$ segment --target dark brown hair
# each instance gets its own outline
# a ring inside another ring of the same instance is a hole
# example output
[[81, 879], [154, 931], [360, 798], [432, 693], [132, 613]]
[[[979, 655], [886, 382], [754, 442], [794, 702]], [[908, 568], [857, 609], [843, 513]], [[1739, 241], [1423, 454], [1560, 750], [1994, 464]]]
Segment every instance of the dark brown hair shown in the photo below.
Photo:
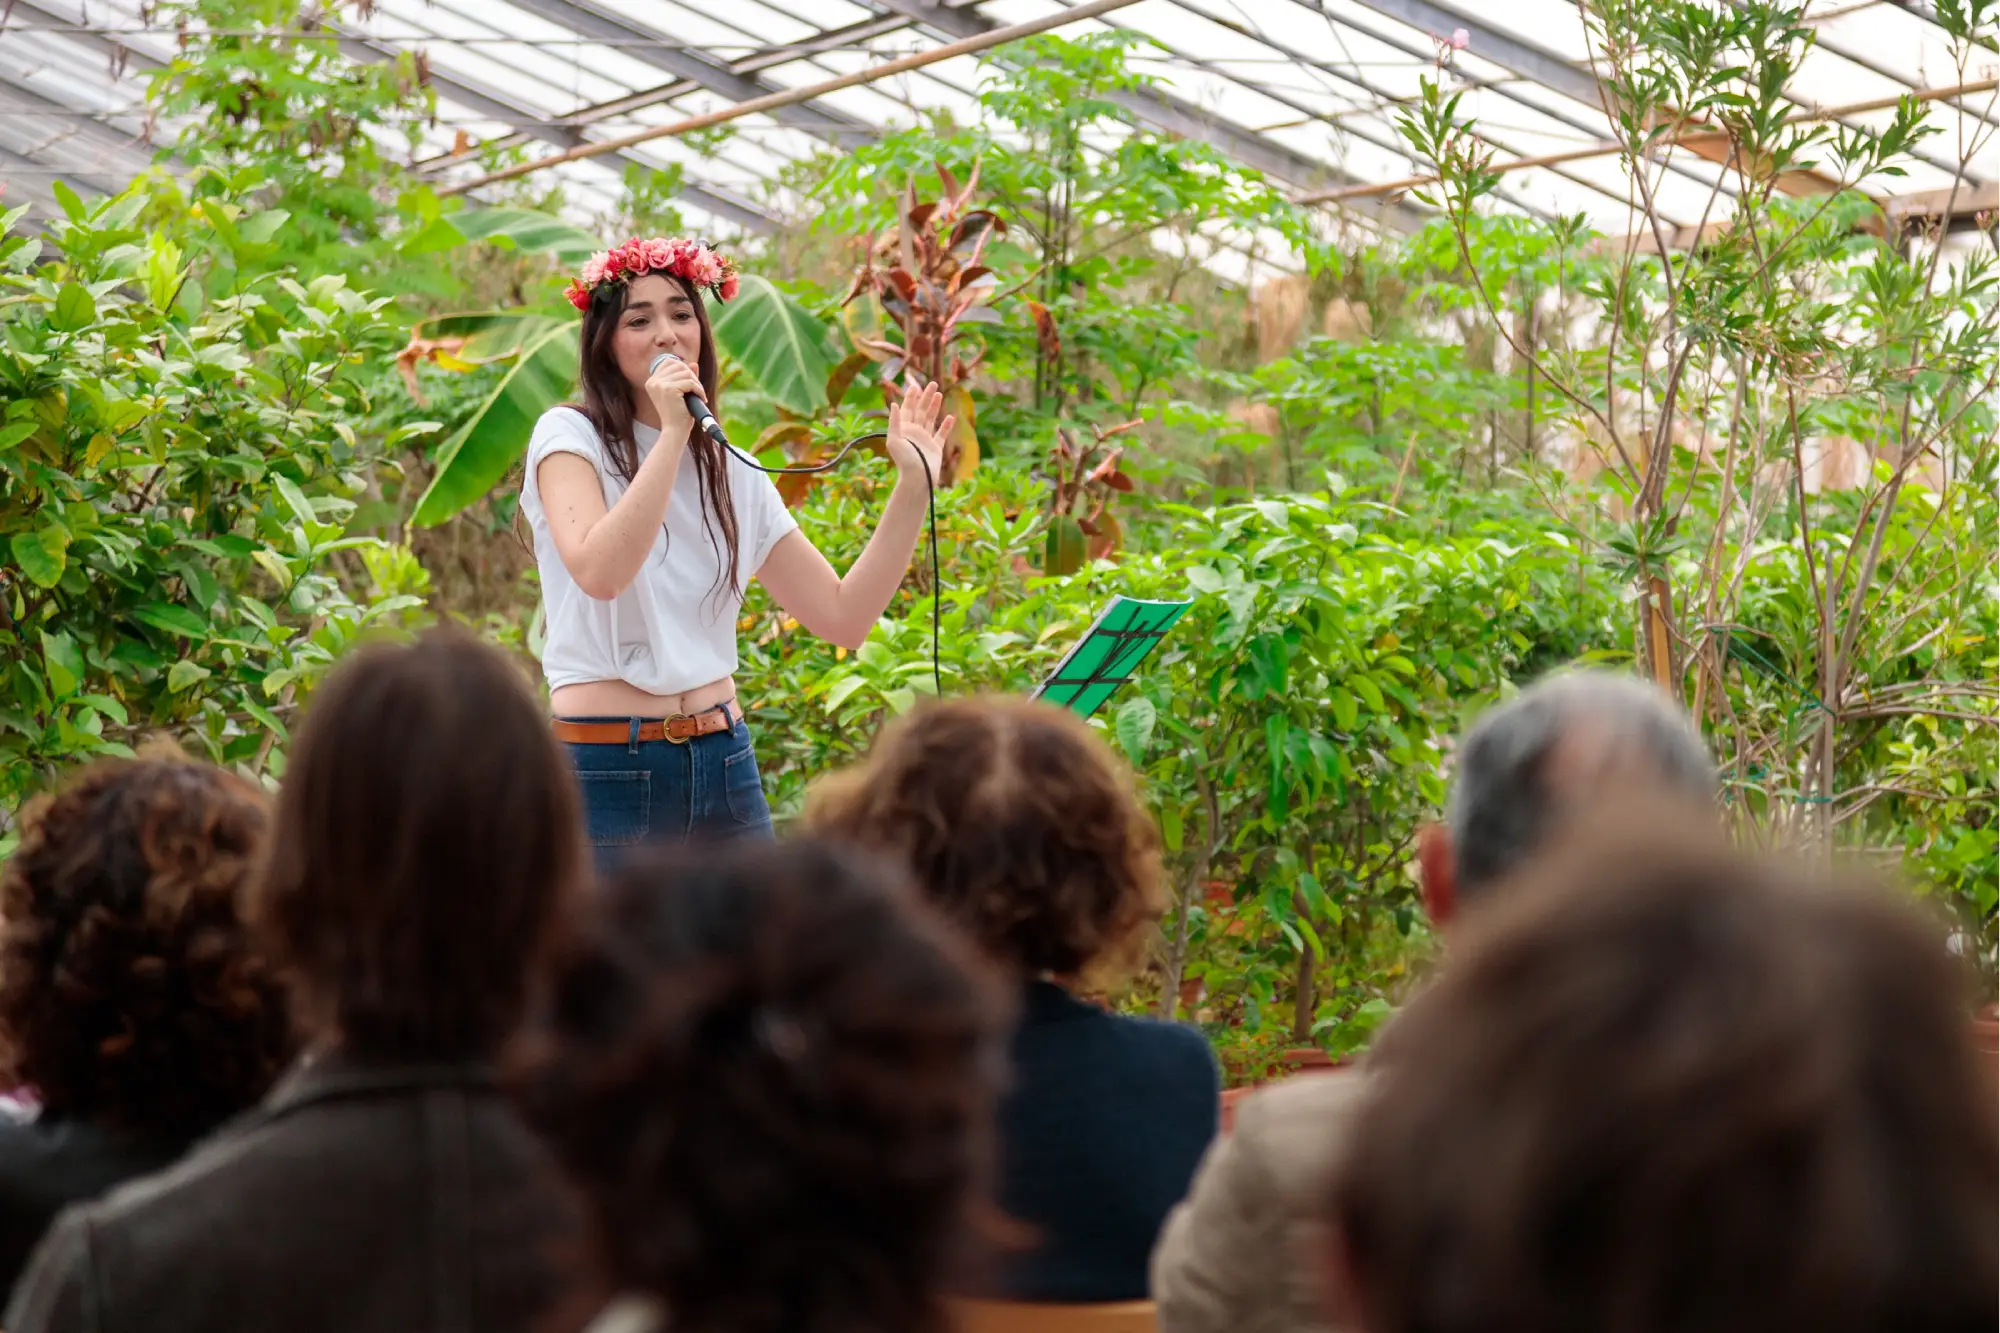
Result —
[[888, 724], [861, 766], [820, 783], [807, 803], [807, 825], [892, 856], [912, 872], [921, 890], [972, 935], [989, 955], [1022, 973], [1073, 976], [1096, 962], [1125, 962], [1125, 954], [1162, 912], [1158, 832], [1137, 796], [1132, 774], [1086, 723], [1068, 711], [1026, 699], [995, 696], [930, 704]]
[[1883, 893], [1806, 881], [1802, 871], [1751, 861], [1713, 843], [1713, 832], [1657, 826], [1646, 832], [1597, 837], [1527, 871], [1469, 919], [1438, 984], [1394, 1023], [1378, 1050], [1381, 1085], [1355, 1131], [1335, 1203], [1350, 1291], [1368, 1333], [1638, 1333], [1993, 1329], [1999, 1316], [1995, 1194], [2000, 1182], [1992, 1069], [1975, 1061], [1967, 1000], [1937, 932]]
[[22, 812], [20, 845], [0, 872], [0, 1078], [32, 1086], [50, 1115], [91, 1120], [171, 1140], [198, 1136], [260, 1098], [284, 1065], [291, 1046], [282, 986], [241, 922], [238, 897], [266, 831], [263, 792], [234, 775], [175, 756], [94, 765]]
[[947, 1326], [937, 1295], [956, 1261], [986, 1179], [1007, 1004], [987, 965], [887, 867], [813, 841], [657, 852], [622, 869], [559, 970], [548, 1015], [525, 1034], [510, 1067], [518, 1097], [582, 1196], [593, 1239], [587, 1290], [642, 1292], [662, 1300], [675, 1333], [941, 1333]]
[[258, 916], [294, 974], [296, 1006], [311, 1035], [379, 1056], [446, 1059], [490, 1056], [517, 1025], [527, 1002], [533, 973], [584, 867], [576, 784], [520, 671], [499, 652], [454, 629], [440, 629], [409, 646], [373, 645], [338, 666], [312, 699], [281, 790], [271, 847], [256, 899]]
[[[630, 281], [606, 281], [595, 287], [581, 323], [579, 381], [583, 403], [576, 408], [590, 421], [618, 473], [629, 485], [639, 468], [635, 433], [635, 391], [619, 369], [612, 345], [629, 297]], [[695, 464], [706, 533], [722, 564], [717, 590], [725, 586], [740, 594], [744, 586], [741, 578], [738, 523], [732, 499], [728, 453], [695, 424], [687, 441], [687, 456]], [[648, 275], [665, 279], [689, 299], [701, 333], [697, 375], [712, 410], [721, 410], [718, 363], [711, 323], [699, 289], [677, 276], [660, 273]]]

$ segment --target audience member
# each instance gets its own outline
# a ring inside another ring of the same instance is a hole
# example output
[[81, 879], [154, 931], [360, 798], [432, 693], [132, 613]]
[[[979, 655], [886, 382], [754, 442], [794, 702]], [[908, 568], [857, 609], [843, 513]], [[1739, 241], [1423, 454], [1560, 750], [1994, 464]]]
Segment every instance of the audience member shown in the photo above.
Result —
[[906, 888], [897, 871], [809, 840], [785, 844], [650, 854], [620, 871], [582, 944], [561, 965], [549, 1014], [525, 1036], [513, 1068], [518, 1094], [585, 1200], [591, 1292], [622, 1293], [591, 1327], [601, 1333], [671, 1328], [676, 1333], [926, 1333], [945, 1327], [940, 1294], [985, 1180], [1008, 997], [984, 962]]
[[255, 1110], [168, 1170], [61, 1216], [18, 1286], [3, 1326], [11, 1333], [284, 1329], [289, 1333], [497, 1333], [535, 1329], [556, 1293], [545, 1258], [561, 1241], [566, 1217], [545, 1152], [502, 1097], [489, 1064], [527, 1011], [542, 958], [585, 861], [575, 786], [522, 675], [498, 653], [454, 632], [435, 632], [413, 647], [370, 647], [337, 669], [316, 693], [291, 755], [251, 912], [285, 967], [310, 1057]]
[[64, 1206], [96, 1198], [120, 1182], [166, 1168], [203, 1135], [262, 1096], [282, 1069], [291, 1046], [283, 993], [261, 951], [247, 940], [238, 897], [265, 834], [265, 802], [259, 788], [214, 767], [151, 754], [92, 766], [21, 813], [19, 846], [0, 872], [0, 1081], [30, 1093], [39, 1109], [31, 1122], [0, 1125], [0, 1290], [11, 1288], [40, 1238]]
[[1336, 1267], [1354, 1325], [1371, 1333], [1680, 1333], [1863, 1333], [1986, 1333], [2000, 1323], [1994, 1087], [1968, 1040], [1968, 1002], [1939, 934], [1890, 897], [1805, 879], [1803, 871], [1743, 858], [1646, 807], [1633, 823], [1536, 862], [1469, 923], [1440, 982], [1414, 1002], [1379, 1048], [1375, 1081], [1335, 1189]]
[[[1445, 828], [1428, 827], [1420, 834], [1419, 878], [1428, 916], [1449, 935], [1461, 900], [1485, 899], [1490, 888], [1563, 828], [1584, 821], [1603, 800], [1651, 793], [1662, 799], [1712, 808], [1718, 785], [1703, 741], [1683, 712], [1661, 692], [1636, 678], [1601, 672], [1563, 672], [1544, 679], [1480, 718], [1460, 747]], [[1163, 1333], [1302, 1333], [1325, 1325], [1316, 1253], [1324, 1252], [1322, 1202], [1365, 1086], [1365, 1074], [1357, 1069], [1290, 1079], [1239, 1101], [1232, 1131], [1209, 1148], [1188, 1200], [1173, 1212], [1153, 1258], [1152, 1281]]]
[[1011, 974], [1022, 994], [1022, 1017], [1011, 1046], [1013, 1085], [1001, 1105], [999, 1206], [1034, 1233], [1034, 1243], [999, 1260], [996, 1280], [979, 1294], [1049, 1302], [1097, 1302], [1145, 1297], [1147, 1258], [1168, 1210], [1181, 1198], [1219, 1117], [1219, 1075], [1206, 1039], [1189, 1027], [1111, 1014], [1071, 993], [1077, 979], [1128, 964], [1162, 910], [1157, 835], [1128, 773], [1103, 742], [1074, 714], [1031, 701], [996, 697], [935, 703], [891, 723], [861, 767], [823, 782], [808, 804], [808, 824], [894, 857], [912, 872], [920, 889]]

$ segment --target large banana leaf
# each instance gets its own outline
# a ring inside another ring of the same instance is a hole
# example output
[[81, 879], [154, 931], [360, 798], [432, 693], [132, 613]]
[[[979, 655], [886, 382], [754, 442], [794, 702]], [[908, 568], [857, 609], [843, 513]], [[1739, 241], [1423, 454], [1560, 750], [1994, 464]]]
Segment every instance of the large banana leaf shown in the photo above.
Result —
[[813, 316], [803, 305], [763, 277], [743, 275], [737, 297], [723, 307], [713, 326], [718, 348], [740, 366], [774, 401], [798, 415], [809, 416], [826, 404], [826, 383], [838, 359], [825, 324]]
[[499, 207], [468, 210], [439, 217], [404, 240], [400, 249], [407, 255], [420, 255], [448, 249], [476, 240], [488, 240], [525, 251], [550, 254], [564, 264], [579, 264], [593, 253], [606, 247], [599, 237], [551, 215], [528, 209]]
[[478, 411], [446, 443], [439, 455], [437, 472], [412, 516], [419, 526], [438, 525], [484, 497], [524, 452], [537, 419], [550, 407], [563, 400], [575, 382], [578, 360], [578, 326], [574, 321], [555, 320], [520, 346], [518, 359]]
[[457, 338], [466, 340], [453, 356], [460, 361], [482, 363], [507, 359], [520, 353], [524, 348], [540, 342], [550, 330], [562, 326], [577, 327], [576, 319], [538, 314], [524, 309], [509, 309], [440, 315], [424, 320], [412, 328], [412, 340], [440, 341]]

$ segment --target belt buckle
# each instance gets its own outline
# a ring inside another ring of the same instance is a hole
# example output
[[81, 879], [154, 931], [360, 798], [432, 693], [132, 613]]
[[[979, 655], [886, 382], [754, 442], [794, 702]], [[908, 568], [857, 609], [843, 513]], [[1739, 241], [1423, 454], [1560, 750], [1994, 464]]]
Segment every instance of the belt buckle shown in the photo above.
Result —
[[676, 721], [695, 721], [691, 715], [677, 713], [668, 716], [662, 720], [663, 724], [662, 737], [670, 743], [678, 745], [685, 745], [691, 737], [685, 735], [677, 737], [672, 734], [671, 725]]

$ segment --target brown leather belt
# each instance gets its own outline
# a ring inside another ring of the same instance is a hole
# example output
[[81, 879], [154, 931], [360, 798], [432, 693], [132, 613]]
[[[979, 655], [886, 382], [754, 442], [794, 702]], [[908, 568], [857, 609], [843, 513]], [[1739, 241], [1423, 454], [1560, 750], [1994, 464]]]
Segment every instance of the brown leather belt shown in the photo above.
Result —
[[[640, 721], [636, 740], [643, 742], [666, 741], [680, 745], [695, 737], [729, 731], [734, 726], [734, 713], [727, 706], [708, 709], [696, 715], [675, 714], [663, 719]], [[580, 744], [629, 744], [634, 739], [630, 721], [598, 722], [583, 722], [555, 719], [552, 724], [555, 737], [561, 741]]]

